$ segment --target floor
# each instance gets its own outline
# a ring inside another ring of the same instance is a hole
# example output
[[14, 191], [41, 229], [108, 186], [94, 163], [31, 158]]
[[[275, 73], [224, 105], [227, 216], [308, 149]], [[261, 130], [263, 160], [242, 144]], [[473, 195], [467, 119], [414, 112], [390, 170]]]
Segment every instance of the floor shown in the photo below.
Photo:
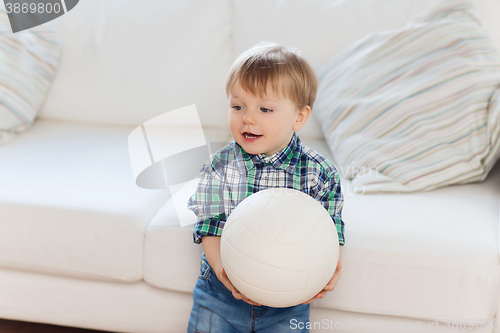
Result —
[[75, 328], [52, 325], [25, 322], [9, 320], [0, 319], [0, 333], [108, 333], [110, 332], [90, 330]]

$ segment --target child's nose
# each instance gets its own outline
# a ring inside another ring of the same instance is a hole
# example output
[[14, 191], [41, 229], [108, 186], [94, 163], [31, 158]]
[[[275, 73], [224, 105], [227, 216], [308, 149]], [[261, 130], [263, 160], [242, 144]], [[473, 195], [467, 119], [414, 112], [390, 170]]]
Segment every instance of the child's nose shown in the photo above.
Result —
[[246, 124], [252, 124], [254, 123], [254, 119], [253, 114], [252, 116], [250, 112], [246, 112], [244, 116], [243, 117], [243, 122]]

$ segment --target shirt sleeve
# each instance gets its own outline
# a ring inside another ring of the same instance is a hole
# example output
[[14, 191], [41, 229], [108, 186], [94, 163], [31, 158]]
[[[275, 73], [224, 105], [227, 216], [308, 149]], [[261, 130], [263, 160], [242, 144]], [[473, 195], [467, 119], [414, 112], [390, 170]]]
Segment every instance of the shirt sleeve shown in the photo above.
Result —
[[332, 218], [337, 230], [339, 242], [342, 247], [345, 243], [344, 232], [344, 223], [342, 219], [342, 210], [344, 201], [342, 191], [341, 193], [340, 176], [333, 165], [327, 170], [329, 171], [326, 179], [315, 197], [326, 209]]
[[196, 191], [188, 200], [187, 204], [189, 209], [196, 214], [198, 222], [194, 225], [193, 236], [193, 242], [200, 244], [203, 236], [221, 236], [226, 219], [220, 176], [216, 171], [213, 161], [209, 159], [204, 164], [200, 172], [200, 179]]

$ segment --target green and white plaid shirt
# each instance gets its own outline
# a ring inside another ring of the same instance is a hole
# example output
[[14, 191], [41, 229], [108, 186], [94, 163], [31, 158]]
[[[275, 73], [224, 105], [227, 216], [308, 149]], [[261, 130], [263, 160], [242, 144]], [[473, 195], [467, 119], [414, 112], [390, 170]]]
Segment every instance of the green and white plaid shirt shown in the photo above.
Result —
[[194, 227], [193, 237], [195, 243], [200, 243], [203, 236], [221, 236], [225, 222], [232, 211], [241, 201], [252, 194], [264, 189], [284, 187], [301, 191], [318, 200], [327, 210], [336, 226], [340, 245], [344, 245], [344, 223], [341, 215], [343, 204], [343, 195], [341, 191], [339, 175], [334, 165], [312, 149], [303, 145], [295, 132], [290, 143], [283, 149], [270, 156], [262, 154], [247, 154], [238, 143], [232, 142], [214, 154], [213, 158], [207, 160], [200, 171], [200, 180], [197, 187], [196, 193], [192, 195], [188, 201], [188, 208], [196, 214], [198, 221]]

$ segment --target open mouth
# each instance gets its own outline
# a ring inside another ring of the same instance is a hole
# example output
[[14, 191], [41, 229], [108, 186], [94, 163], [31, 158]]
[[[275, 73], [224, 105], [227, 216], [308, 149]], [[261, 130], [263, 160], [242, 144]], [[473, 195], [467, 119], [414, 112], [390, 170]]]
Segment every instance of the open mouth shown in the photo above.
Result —
[[253, 133], [247, 132], [242, 133], [243, 136], [248, 139], [255, 139], [262, 136], [263, 135], [258, 135]]

